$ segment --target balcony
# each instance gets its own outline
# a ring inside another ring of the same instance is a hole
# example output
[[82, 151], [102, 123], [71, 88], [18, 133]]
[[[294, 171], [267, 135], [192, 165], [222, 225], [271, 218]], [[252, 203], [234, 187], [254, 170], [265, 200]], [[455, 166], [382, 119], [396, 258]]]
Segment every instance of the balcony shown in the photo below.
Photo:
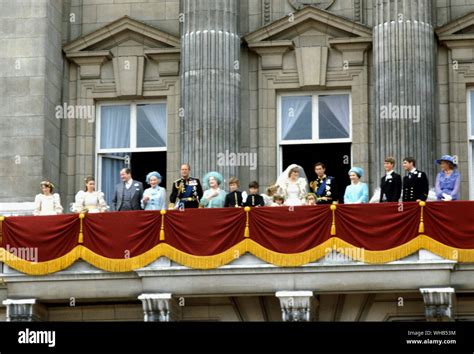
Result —
[[[132, 212], [34, 217], [6, 217], [1, 223], [2, 246], [1, 250], [3, 287], [0, 291], [0, 299], [34, 299], [42, 303], [60, 304], [73, 297], [81, 301], [106, 303], [133, 301], [136, 310], [141, 301], [147, 314], [146, 306], [169, 306], [180, 299], [226, 298], [249, 299], [253, 297], [264, 298], [274, 309], [279, 303], [285, 315], [289, 299], [301, 298], [305, 306], [312, 306], [314, 311], [323, 304], [322, 298], [340, 294], [384, 296], [392, 297], [401, 294], [417, 297], [416, 302], [427, 305], [430, 290], [451, 305], [454, 291], [465, 298], [474, 291], [474, 202], [390, 203], [385, 204], [290, 207], [243, 209], [201, 209], [161, 212]], [[384, 314], [385, 321], [394, 315]], [[319, 310], [319, 318], [325, 315]]]

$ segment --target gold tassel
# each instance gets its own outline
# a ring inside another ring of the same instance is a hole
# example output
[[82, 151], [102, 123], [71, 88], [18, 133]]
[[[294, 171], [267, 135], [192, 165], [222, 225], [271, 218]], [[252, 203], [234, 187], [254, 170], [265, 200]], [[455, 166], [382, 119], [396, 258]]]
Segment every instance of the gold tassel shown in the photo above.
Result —
[[420, 201], [419, 204], [421, 208], [420, 217], [419, 229], [418, 230], [419, 234], [424, 234], [425, 231], [424, 226], [423, 211], [426, 204], [426, 202], [422, 201]]
[[5, 219], [5, 217], [4, 216], [0, 216], [0, 247], [1, 247], [3, 240], [3, 222]]
[[80, 224], [80, 229], [78, 241], [79, 244], [83, 244], [84, 240], [83, 229], [83, 219], [85, 218], [85, 214], [84, 213], [80, 213], [82, 214], [79, 214]]
[[249, 228], [249, 213], [251, 209], [250, 207], [246, 206], [244, 209], [244, 210], [246, 213], [246, 224], [244, 234], [245, 239], [250, 237]]
[[161, 220], [160, 235], [159, 239], [160, 241], [164, 241], [165, 240], [164, 223], [164, 219], [166, 212], [166, 210], [161, 210], [160, 212], [161, 216]]
[[330, 208], [332, 212], [332, 219], [331, 232], [331, 236], [335, 236], [336, 234], [335, 214], [335, 212], [336, 208], [337, 210], [337, 206], [334, 204], [333, 203], [330, 207]]

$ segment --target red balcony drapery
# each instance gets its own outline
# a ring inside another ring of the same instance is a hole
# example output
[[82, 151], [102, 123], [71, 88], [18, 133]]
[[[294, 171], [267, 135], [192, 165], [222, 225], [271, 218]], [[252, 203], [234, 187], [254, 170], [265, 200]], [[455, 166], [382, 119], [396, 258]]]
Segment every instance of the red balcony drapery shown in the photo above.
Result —
[[[77, 215], [42, 216], [36, 217], [0, 217], [0, 259], [11, 267], [27, 274], [38, 275], [51, 273], [67, 268], [79, 258], [103, 270], [118, 272], [129, 271], [143, 267], [162, 256], [168, 257], [177, 263], [194, 268], [206, 269], [215, 268], [231, 262], [247, 252], [277, 266], [299, 266], [319, 259], [334, 250], [367, 263], [383, 263], [400, 259], [422, 248], [429, 250], [445, 258], [465, 262], [474, 262], [474, 202], [466, 201], [451, 202], [363, 204], [356, 205], [283, 207], [246, 209], [240, 208], [175, 210], [164, 213], [150, 211], [92, 214], [86, 214], [82, 219]], [[32, 249], [38, 252], [24, 252]]]

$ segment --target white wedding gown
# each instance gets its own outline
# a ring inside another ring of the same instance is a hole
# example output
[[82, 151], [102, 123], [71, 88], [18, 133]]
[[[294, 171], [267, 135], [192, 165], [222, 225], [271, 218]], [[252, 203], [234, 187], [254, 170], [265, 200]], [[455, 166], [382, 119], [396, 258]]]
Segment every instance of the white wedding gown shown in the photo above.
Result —
[[292, 183], [290, 182], [287, 187], [286, 194], [287, 198], [285, 202], [285, 205], [290, 206], [296, 206], [303, 205], [302, 201], [300, 199], [300, 188], [297, 183]]

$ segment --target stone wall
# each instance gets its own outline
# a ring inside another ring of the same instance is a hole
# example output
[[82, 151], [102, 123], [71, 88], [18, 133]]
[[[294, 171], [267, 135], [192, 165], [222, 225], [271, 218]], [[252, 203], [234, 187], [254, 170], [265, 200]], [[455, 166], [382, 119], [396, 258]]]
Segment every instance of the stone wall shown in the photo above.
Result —
[[23, 0], [19, 1], [1, 0], [0, 5], [0, 75], [0, 183], [9, 188], [2, 188], [0, 195], [0, 202], [12, 202], [31, 201], [39, 189], [39, 182], [47, 177], [57, 184], [59, 181], [60, 121], [55, 118], [55, 106], [60, 103], [62, 91], [63, 62], [61, 52], [62, 10], [61, 0]]

